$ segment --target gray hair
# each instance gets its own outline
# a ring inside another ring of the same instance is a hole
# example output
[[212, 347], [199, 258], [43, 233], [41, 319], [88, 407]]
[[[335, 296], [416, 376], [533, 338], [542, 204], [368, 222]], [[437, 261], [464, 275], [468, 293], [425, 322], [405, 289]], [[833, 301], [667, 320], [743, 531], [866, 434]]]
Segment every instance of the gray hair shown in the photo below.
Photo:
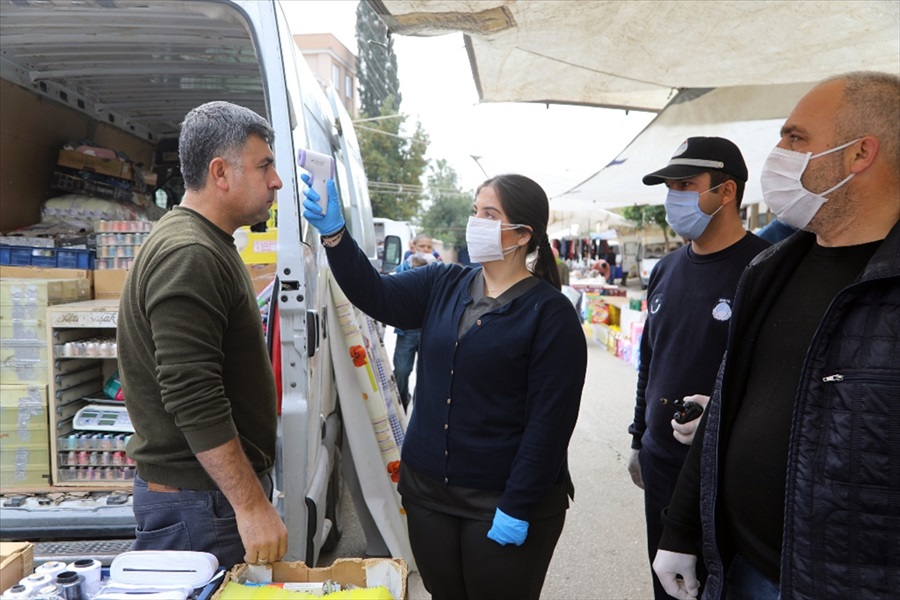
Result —
[[874, 135], [879, 141], [880, 149], [889, 164], [900, 164], [900, 78], [895, 74], [872, 71], [855, 71], [834, 76], [824, 81], [839, 81], [845, 84], [841, 106], [836, 117], [835, 129], [841, 140], [836, 143], [841, 143], [866, 135]]
[[181, 170], [186, 189], [197, 191], [205, 186], [210, 162], [220, 156], [230, 163], [236, 163], [250, 135], [260, 136], [270, 147], [274, 141], [274, 131], [268, 121], [250, 109], [226, 101], [215, 101], [198, 106], [189, 112], [182, 123], [179, 139], [179, 151]]

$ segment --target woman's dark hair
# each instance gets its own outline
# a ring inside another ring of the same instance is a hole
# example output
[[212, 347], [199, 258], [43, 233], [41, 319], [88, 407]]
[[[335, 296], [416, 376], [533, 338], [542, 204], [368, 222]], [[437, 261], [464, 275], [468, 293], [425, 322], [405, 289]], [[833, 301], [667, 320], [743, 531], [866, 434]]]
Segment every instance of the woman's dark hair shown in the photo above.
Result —
[[534, 181], [524, 176], [515, 174], [502, 174], [489, 179], [479, 186], [476, 193], [489, 186], [496, 192], [505, 213], [511, 223], [529, 226], [533, 232], [526, 249], [527, 254], [537, 251], [537, 258], [532, 269], [536, 276], [547, 281], [557, 289], [561, 289], [560, 276], [547, 234], [547, 227], [549, 219], [549, 202], [545, 191]]

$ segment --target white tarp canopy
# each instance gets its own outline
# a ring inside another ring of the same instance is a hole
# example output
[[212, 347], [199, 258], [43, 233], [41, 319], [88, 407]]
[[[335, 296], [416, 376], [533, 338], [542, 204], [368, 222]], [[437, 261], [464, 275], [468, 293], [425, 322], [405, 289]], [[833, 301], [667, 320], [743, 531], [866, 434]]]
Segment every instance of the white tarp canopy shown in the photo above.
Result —
[[559, 197], [550, 199], [550, 216], [548, 226], [548, 234], [550, 238], [567, 237], [584, 237], [592, 233], [598, 233], [611, 230], [616, 227], [635, 227], [634, 223], [616, 213], [602, 207], [597, 203], [577, 198]]
[[688, 90], [682, 92], [608, 165], [591, 177], [560, 196], [551, 200], [551, 204], [564, 200], [609, 208], [639, 204], [663, 204], [666, 191], [660, 186], [644, 186], [641, 181], [643, 175], [662, 168], [683, 141], [691, 136], [718, 136], [733, 140], [741, 150], [750, 174], [745, 190], [743, 204], [759, 203], [762, 198], [759, 177], [765, 159], [778, 140], [781, 126], [795, 103], [813, 84], [802, 84], [766, 86], [742, 86], [719, 88], [710, 91]]
[[584, 210], [663, 202], [665, 195], [659, 188], [643, 186], [640, 177], [663, 166], [685, 138], [697, 135], [716, 135], [732, 139], [743, 151], [750, 175], [744, 201], [749, 204], [761, 201], [758, 178], [763, 162], [778, 138], [778, 131], [794, 104], [815, 82], [838, 73], [863, 69], [900, 73], [900, 1], [808, 1], [796, 0], [741, 1], [499, 0], [368, 0], [394, 34], [427, 36], [455, 32], [464, 33], [474, 79], [482, 102], [555, 102], [658, 111], [667, 107], [610, 165], [550, 203], [562, 200], [590, 202]]
[[659, 111], [682, 89], [813, 82], [844, 71], [865, 69], [895, 72], [900, 68], [900, 3], [895, 0], [836, 0], [702, 1], [488, 0], [368, 0], [393, 34], [431, 35], [464, 32], [474, 79], [482, 102], [540, 102], [569, 103]]

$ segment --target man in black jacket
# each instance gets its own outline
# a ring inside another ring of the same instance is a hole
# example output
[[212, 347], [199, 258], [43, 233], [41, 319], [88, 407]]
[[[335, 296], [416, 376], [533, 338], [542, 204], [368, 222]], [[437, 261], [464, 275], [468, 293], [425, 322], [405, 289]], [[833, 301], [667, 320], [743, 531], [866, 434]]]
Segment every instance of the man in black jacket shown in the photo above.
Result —
[[673, 498], [663, 517], [665, 528], [653, 567], [668, 592], [677, 599], [697, 596], [696, 558], [701, 551], [709, 573], [704, 598], [864, 598], [889, 597], [900, 587], [900, 436], [900, 102], [900, 78], [890, 73], [858, 72], [831, 78], [819, 84], [800, 100], [782, 128], [781, 139], [763, 168], [762, 184], [765, 201], [781, 220], [802, 230], [756, 257], [739, 284], [726, 354], [713, 395], [696, 435], [704, 443], [692, 445]]
[[687, 599], [697, 596], [696, 557], [702, 553], [709, 574], [703, 598], [808, 598], [889, 597], [900, 587], [900, 435], [900, 113], [900, 77], [889, 74], [859, 71], [823, 81], [800, 100], [782, 128], [781, 140], [762, 169], [764, 199], [781, 221], [803, 230], [756, 257], [739, 283], [726, 354], [713, 395], [692, 445], [673, 498], [663, 517], [665, 526], [654, 568], [670, 596]]

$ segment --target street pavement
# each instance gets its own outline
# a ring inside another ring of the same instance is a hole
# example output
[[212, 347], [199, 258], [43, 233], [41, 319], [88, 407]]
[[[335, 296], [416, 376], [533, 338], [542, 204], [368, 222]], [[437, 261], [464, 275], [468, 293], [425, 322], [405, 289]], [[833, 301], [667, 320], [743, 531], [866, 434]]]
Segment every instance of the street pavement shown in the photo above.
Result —
[[[568, 511], [566, 523], [548, 572], [542, 595], [544, 600], [592, 600], [653, 598], [646, 548], [642, 493], [631, 481], [626, 468], [626, 459], [631, 442], [626, 430], [633, 417], [634, 395], [637, 373], [629, 364], [612, 355], [595, 341], [588, 339], [588, 368], [579, 418], [569, 448], [569, 466], [575, 486], [575, 500]], [[365, 556], [366, 542], [348, 493], [344, 493], [345, 529], [336, 551], [320, 556], [319, 566], [329, 565], [336, 558]], [[431, 598], [417, 573], [411, 573], [408, 583], [410, 600], [427, 600]], [[393, 352], [393, 330], [388, 328], [385, 341], [390, 357]]]

